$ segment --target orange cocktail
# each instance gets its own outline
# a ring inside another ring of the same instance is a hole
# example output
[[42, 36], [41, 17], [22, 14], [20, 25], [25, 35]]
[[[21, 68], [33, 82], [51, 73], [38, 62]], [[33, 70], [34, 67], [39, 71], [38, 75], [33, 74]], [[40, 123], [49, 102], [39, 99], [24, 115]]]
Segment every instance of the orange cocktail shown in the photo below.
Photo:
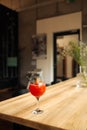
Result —
[[[40, 79], [36, 79], [36, 81], [35, 82], [31, 82], [29, 86], [29, 90], [33, 96], [35, 96], [38, 102], [39, 102], [40, 95], [41, 96], [42, 96], [46, 90], [46, 86]], [[37, 106], [36, 110], [33, 111], [34, 114], [38, 114], [44, 112], [38, 108], [38, 103]]]
[[32, 95], [36, 97], [39, 97], [43, 95], [46, 90], [46, 85], [42, 83], [35, 84], [31, 83], [33, 84], [30, 84], [29, 89]]

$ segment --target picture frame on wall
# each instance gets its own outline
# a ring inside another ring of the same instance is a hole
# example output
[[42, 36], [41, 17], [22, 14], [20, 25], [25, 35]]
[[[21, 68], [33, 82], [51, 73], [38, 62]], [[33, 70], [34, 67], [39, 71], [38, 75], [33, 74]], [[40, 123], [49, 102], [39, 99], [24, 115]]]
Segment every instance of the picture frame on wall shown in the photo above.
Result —
[[43, 59], [41, 58], [46, 59], [47, 57], [47, 35], [43, 33], [41, 34], [33, 35], [32, 38], [32, 59]]

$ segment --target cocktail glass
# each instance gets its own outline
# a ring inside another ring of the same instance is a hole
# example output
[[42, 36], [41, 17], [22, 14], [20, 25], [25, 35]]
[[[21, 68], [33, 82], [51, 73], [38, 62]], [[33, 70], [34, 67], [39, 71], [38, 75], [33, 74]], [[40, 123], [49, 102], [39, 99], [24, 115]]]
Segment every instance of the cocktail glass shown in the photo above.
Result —
[[29, 78], [32, 80], [30, 80], [28, 85], [29, 91], [34, 97], [35, 95], [35, 97], [37, 100], [37, 108], [34, 110], [33, 111], [34, 114], [39, 114], [43, 113], [43, 109], [42, 111], [39, 107], [39, 100], [41, 96], [45, 93], [46, 89], [46, 84], [43, 82], [42, 75], [41, 75], [37, 73], [33, 73], [32, 78]]

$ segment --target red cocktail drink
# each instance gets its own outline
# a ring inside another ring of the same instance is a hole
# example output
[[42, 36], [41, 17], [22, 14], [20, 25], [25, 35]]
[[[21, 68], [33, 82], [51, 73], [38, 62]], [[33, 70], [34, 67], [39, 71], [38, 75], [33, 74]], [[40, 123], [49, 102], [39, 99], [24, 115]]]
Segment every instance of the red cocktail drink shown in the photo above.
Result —
[[[36, 81], [32, 83], [32, 81], [29, 86], [29, 90], [33, 96], [35, 96], [38, 102], [39, 102], [40, 95], [41, 96], [42, 96], [46, 90], [46, 85], [41, 81], [36, 79]], [[39, 114], [43, 112], [43, 110], [41, 110], [38, 108], [38, 104], [37, 102], [37, 106], [36, 110], [33, 111], [34, 114]]]
[[31, 83], [33, 84], [30, 84], [29, 89], [32, 95], [36, 97], [39, 97], [43, 95], [46, 90], [46, 85], [42, 83], [35, 84]]

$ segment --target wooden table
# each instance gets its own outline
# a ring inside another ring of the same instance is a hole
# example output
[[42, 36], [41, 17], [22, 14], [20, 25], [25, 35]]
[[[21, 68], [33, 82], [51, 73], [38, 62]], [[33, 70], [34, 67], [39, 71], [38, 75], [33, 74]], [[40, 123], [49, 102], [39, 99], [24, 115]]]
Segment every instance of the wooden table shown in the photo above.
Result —
[[40, 130], [63, 130], [87, 130], [87, 88], [77, 88], [76, 85], [77, 80], [78, 79], [74, 78], [72, 79], [52, 85], [48, 87], [46, 93], [41, 97], [40, 102], [40, 108], [44, 110], [44, 113], [42, 114], [36, 115], [32, 113], [32, 110], [35, 109], [36, 105], [36, 100], [30, 93], [24, 94], [20, 96], [16, 97], [0, 102], [0, 118], [6, 120], [26, 126]]

